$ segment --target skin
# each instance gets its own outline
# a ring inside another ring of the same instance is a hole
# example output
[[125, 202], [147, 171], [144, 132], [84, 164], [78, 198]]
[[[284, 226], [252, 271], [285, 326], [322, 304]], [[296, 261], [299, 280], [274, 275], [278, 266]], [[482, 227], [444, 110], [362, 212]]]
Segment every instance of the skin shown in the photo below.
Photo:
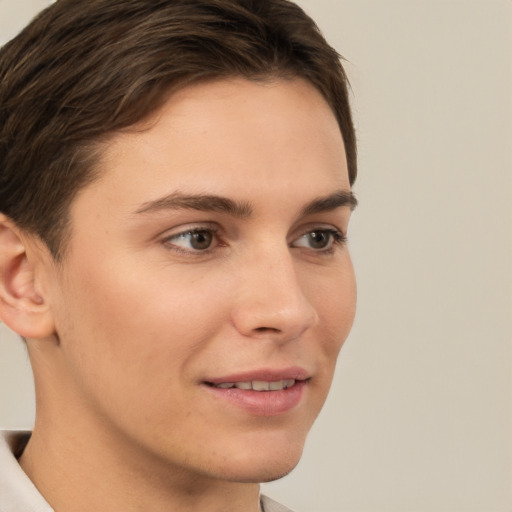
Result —
[[[303, 209], [317, 199], [350, 190], [343, 142], [333, 113], [316, 89], [300, 79], [259, 82], [232, 79], [189, 86], [173, 95], [158, 113], [142, 125], [115, 135], [102, 157], [100, 178], [80, 192], [71, 207], [72, 235], [63, 263], [57, 266], [43, 246], [13, 228], [25, 250], [23, 287], [25, 299], [40, 316], [30, 329], [29, 350], [36, 380], [37, 416], [34, 432], [20, 462], [24, 469], [57, 512], [163, 510], [258, 511], [258, 483], [278, 478], [289, 472], [299, 461], [307, 434], [327, 396], [339, 351], [352, 326], [357, 291], [347, 245], [332, 233], [347, 233], [351, 210], [349, 204], [303, 215]], [[257, 415], [218, 396], [204, 382], [236, 373], [299, 367], [308, 374], [298, 403], [281, 414]], [[176, 194], [222, 196], [244, 207], [244, 212], [186, 208], [176, 208], [160, 198]], [[199, 249], [189, 231], [198, 230]], [[327, 243], [315, 244], [314, 233]]]

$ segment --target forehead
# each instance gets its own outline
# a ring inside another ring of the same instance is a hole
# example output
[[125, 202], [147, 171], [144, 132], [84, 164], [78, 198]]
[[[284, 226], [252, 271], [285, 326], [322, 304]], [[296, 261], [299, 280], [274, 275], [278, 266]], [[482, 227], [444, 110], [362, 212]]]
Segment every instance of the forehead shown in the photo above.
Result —
[[113, 205], [121, 200], [125, 208], [136, 209], [141, 202], [153, 200], [162, 194], [178, 191], [185, 193], [210, 193], [230, 196], [235, 195], [250, 202], [257, 201], [259, 195], [277, 191], [283, 192], [301, 188], [301, 193], [307, 192], [313, 179], [319, 195], [327, 195], [335, 189], [350, 189], [343, 141], [335, 116], [321, 94], [310, 84], [302, 79], [255, 82], [238, 79], [193, 84], [174, 93], [159, 111], [142, 123], [115, 135], [102, 156], [100, 163], [100, 179], [85, 189], [85, 194], [95, 190], [102, 194], [103, 203]]

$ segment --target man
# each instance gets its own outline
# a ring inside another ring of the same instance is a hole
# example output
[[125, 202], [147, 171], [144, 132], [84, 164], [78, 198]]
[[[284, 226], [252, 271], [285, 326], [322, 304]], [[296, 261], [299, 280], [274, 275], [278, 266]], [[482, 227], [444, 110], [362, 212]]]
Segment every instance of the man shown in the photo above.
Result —
[[355, 281], [345, 238], [355, 200], [350, 190], [356, 175], [356, 150], [345, 77], [339, 59], [301, 9], [287, 0], [60, 0], [47, 9], [0, 52], [0, 319], [26, 340], [36, 385], [36, 419], [32, 435], [5, 433], [0, 482], [0, 511], [250, 511], [282, 511], [287, 509], [259, 494], [259, 483], [283, 477], [297, 464], [308, 432], [327, 395], [339, 351], [352, 325], [355, 307]]

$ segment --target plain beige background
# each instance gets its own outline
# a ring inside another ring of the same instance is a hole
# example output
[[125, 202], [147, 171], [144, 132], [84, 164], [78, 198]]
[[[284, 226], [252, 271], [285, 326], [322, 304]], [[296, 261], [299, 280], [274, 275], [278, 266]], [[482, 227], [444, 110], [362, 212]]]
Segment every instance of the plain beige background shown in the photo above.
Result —
[[[316, 20], [330, 42], [349, 60], [346, 68], [352, 83], [360, 149], [360, 176], [355, 188], [360, 201], [350, 233], [359, 286], [359, 306], [355, 327], [342, 352], [333, 391], [309, 439], [302, 462], [289, 477], [265, 487], [264, 491], [301, 512], [512, 512], [512, 18], [512, 2], [505, 0], [298, 0]], [[20, 341], [4, 330], [0, 330], [0, 425], [4, 427], [29, 427], [33, 417], [33, 397], [29, 369]], [[4, 42], [44, 4], [44, 0], [0, 0], [0, 42]]]

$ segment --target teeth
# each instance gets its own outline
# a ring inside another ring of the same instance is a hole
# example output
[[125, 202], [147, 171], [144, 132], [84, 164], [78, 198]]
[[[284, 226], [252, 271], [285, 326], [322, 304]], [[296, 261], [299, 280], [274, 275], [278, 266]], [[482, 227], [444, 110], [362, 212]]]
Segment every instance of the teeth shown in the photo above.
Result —
[[270, 388], [270, 383], [266, 381], [252, 381], [252, 389], [256, 391], [268, 391]]
[[235, 385], [234, 383], [224, 383], [216, 385], [216, 387], [224, 389], [232, 388], [236, 386]]
[[292, 387], [295, 383], [295, 379], [285, 379], [287, 380], [273, 381], [251, 381], [230, 383], [230, 382], [218, 384], [215, 384], [215, 387], [219, 388], [224, 389], [236, 388], [244, 390], [265, 391], [275, 391], [285, 389]]
[[295, 382], [296, 382], [295, 379], [290, 379], [283, 381], [283, 385], [284, 389], [290, 388], [290, 387], [294, 386]]
[[284, 385], [284, 382], [282, 381], [278, 381], [274, 382], [270, 382], [269, 385], [269, 389], [272, 390], [279, 390], [283, 389]]

